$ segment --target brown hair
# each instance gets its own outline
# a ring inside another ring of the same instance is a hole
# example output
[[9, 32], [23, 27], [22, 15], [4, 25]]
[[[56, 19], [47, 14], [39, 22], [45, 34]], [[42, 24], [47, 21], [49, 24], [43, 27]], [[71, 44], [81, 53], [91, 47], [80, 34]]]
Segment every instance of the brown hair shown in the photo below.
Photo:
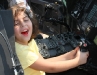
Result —
[[17, 6], [13, 6], [15, 7], [11, 7], [11, 9], [13, 14], [13, 18], [15, 18], [19, 13], [23, 12], [27, 14], [31, 21], [33, 25], [33, 31], [31, 39], [30, 38], [29, 42], [32, 41], [30, 40], [34, 38], [38, 35], [36, 34], [39, 34], [40, 30], [38, 28], [38, 23], [34, 14], [31, 10], [27, 10], [26, 8]]

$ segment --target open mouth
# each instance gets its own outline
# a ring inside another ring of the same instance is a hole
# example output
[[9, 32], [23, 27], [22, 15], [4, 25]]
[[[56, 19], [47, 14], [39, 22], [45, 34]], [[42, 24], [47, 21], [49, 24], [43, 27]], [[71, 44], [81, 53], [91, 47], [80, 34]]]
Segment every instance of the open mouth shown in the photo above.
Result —
[[28, 35], [28, 30], [24, 30], [26, 31], [21, 32], [22, 35]]

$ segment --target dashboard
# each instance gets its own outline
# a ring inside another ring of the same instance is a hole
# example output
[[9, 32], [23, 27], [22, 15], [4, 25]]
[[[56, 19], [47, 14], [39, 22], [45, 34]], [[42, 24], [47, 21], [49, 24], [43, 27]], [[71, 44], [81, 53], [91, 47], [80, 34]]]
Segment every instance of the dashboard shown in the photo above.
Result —
[[[61, 73], [61, 74], [65, 74], [70, 75], [74, 73], [74, 74], [78, 74], [79, 70], [81, 70], [81, 75], [97, 75], [97, 59], [96, 61], [97, 55], [97, 1], [95, 0], [77, 0], [71, 4], [73, 5], [72, 8], [69, 4], [71, 3], [67, 3], [67, 7], [63, 7], [65, 8], [63, 9], [67, 11], [65, 13], [66, 15], [61, 14], [61, 16], [66, 16], [64, 17], [62, 17], [61, 20], [60, 20], [57, 15], [57, 17], [58, 18], [52, 16], [55, 14], [50, 15], [49, 17], [45, 15], [45, 17], [46, 21], [53, 22], [57, 22], [63, 26], [63, 25], [67, 27], [67, 31], [63, 31], [60, 33], [54, 34], [49, 36], [48, 38], [44, 39], [35, 39], [39, 48], [39, 50], [42, 56], [46, 59], [48, 58], [57, 56], [68, 52], [74, 49], [75, 47], [80, 45], [81, 44], [87, 44], [87, 47], [83, 47], [83, 45], [80, 46], [82, 46], [81, 48], [83, 52], [87, 51], [88, 50], [90, 54], [89, 57], [88, 62], [86, 64], [76, 68], [76, 73], [73, 72], [73, 70], [68, 73]], [[51, 9], [53, 6], [51, 8], [46, 8], [47, 11], [49, 9], [52, 10], [54, 9]], [[66, 2], [70, 2], [68, 1], [66, 0]], [[49, 4], [51, 3], [47, 1]], [[63, 21], [63, 19], [65, 20], [67, 21]], [[66, 17], [67, 15], [69, 18]], [[52, 17], [54, 18], [52, 19], [51, 19]], [[51, 14], [50, 11], [49, 13]], [[68, 22], [69, 19], [69, 24]], [[69, 11], [68, 9], [69, 7]], [[49, 19], [50, 17], [50, 20]], [[60, 75], [60, 72], [59, 74]]]

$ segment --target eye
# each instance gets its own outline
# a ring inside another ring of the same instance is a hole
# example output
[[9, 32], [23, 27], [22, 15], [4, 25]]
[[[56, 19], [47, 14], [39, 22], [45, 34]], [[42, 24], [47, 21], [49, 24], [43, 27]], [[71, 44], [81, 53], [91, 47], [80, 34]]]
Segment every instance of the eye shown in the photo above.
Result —
[[17, 22], [15, 22], [14, 25], [15, 26], [19, 25], [19, 23]]
[[29, 20], [27, 19], [23, 20], [26, 22]]
[[26, 15], [26, 17], [24, 17], [24, 21], [26, 22], [30, 20], [29, 19]]

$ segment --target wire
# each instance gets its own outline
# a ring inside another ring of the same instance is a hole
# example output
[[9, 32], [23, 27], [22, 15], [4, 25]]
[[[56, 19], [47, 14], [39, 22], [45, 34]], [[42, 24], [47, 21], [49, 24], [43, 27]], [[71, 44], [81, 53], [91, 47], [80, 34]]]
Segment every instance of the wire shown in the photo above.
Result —
[[35, 7], [36, 8], [35, 11], [36, 9], [41, 12], [42, 15], [43, 11], [39, 10], [38, 7], [37, 7], [33, 4], [32, 3], [32, 8]]

